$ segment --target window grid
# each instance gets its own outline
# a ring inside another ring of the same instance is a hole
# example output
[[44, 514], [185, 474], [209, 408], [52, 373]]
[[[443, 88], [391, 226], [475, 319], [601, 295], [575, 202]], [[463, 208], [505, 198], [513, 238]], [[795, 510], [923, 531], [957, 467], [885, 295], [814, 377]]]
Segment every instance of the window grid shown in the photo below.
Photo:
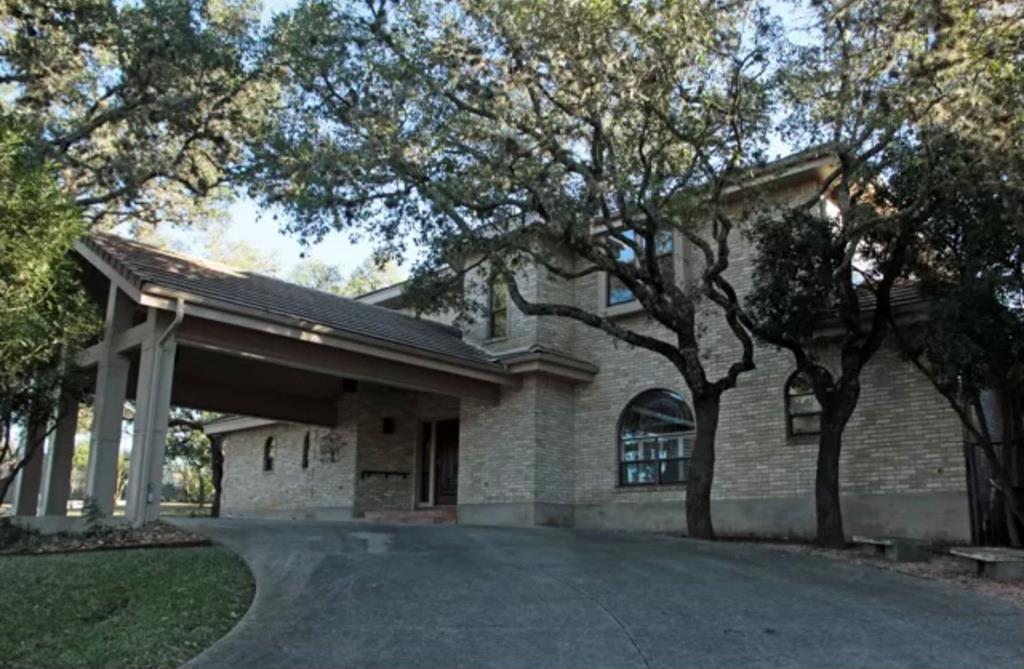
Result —
[[[658, 251], [657, 260], [661, 272], [674, 280], [674, 242], [671, 230], [660, 230], [655, 237], [655, 243]], [[606, 272], [605, 306], [612, 307], [633, 302], [636, 298], [617, 276]], [[635, 262], [635, 253], [632, 248], [622, 245], [617, 260], [622, 263]], [[627, 230], [623, 234], [631, 239], [636, 239], [636, 230]]]

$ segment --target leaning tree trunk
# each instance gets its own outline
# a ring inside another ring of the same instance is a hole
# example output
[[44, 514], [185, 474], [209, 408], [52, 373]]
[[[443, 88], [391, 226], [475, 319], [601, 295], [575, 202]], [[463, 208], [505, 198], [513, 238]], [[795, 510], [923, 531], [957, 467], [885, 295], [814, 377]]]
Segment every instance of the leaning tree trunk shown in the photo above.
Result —
[[211, 454], [211, 479], [213, 491], [210, 514], [211, 517], [219, 517], [220, 513], [224, 457], [223, 452], [223, 435], [209, 435]]
[[701, 539], [714, 539], [714, 533], [711, 516], [711, 492], [713, 480], [715, 456], [715, 443], [720, 411], [720, 394], [713, 394], [709, 396], [694, 397], [694, 404], [696, 423], [696, 434], [688, 472], [686, 496], [687, 533], [689, 537]]

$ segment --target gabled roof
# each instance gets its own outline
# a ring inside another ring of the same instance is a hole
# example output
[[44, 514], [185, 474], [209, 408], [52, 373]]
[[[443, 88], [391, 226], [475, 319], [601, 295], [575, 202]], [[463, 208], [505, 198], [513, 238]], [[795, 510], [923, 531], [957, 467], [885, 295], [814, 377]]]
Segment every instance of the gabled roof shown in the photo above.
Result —
[[123, 279], [142, 292], [157, 288], [193, 295], [207, 302], [261, 313], [275, 320], [284, 320], [303, 326], [319, 326], [345, 333], [473, 363], [500, 366], [491, 356], [462, 340], [459, 329], [277, 279], [176, 253], [109, 234], [93, 233], [79, 242], [116, 270]]

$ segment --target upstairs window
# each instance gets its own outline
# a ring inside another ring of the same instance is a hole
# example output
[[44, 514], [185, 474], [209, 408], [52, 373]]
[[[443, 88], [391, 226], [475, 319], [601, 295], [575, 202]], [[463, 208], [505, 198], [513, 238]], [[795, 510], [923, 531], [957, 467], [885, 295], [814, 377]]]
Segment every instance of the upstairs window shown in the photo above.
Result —
[[[673, 234], [671, 230], [659, 230], [655, 235], [655, 240], [657, 259], [660, 270], [669, 281], [673, 281], [675, 277], [673, 256], [674, 248]], [[607, 274], [606, 306], [611, 307], [635, 301], [635, 297], [619, 278], [610, 273]], [[613, 238], [612, 240], [619, 248], [617, 259], [620, 263], [639, 265], [639, 261], [633, 248]], [[624, 230], [622, 236], [632, 240], [638, 240], [639, 236], [635, 230]], [[642, 239], [636, 244], [642, 248]]]
[[266, 439], [264, 446], [263, 461], [263, 472], [271, 472], [274, 468], [274, 460], [275, 440], [273, 436], [271, 436]]
[[301, 469], [308, 469], [311, 444], [311, 436], [308, 430], [305, 434], [303, 443], [301, 461]]
[[820, 434], [821, 407], [814, 393], [813, 387], [808, 376], [798, 371], [791, 375], [786, 384], [785, 391], [785, 397], [787, 432], [789, 436], [810, 435]]
[[619, 470], [619, 484], [625, 486], [633, 486], [682, 483], [686, 481], [695, 433], [695, 424], [692, 412], [679, 394], [665, 390], [650, 390], [639, 395], [628, 404], [621, 415], [619, 423], [620, 461]]
[[488, 310], [488, 338], [500, 338], [507, 337], [509, 328], [508, 297], [508, 291], [506, 283], [500, 278], [493, 278], [489, 285]]

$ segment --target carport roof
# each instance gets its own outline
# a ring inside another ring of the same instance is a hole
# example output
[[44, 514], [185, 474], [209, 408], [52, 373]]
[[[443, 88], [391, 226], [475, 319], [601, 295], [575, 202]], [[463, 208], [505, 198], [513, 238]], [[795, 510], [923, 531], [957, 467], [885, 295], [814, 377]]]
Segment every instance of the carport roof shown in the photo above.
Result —
[[491, 356], [462, 340], [458, 329], [391, 310], [290, 283], [270, 277], [187, 256], [105, 233], [94, 233], [80, 241], [79, 250], [90, 250], [115, 269], [122, 278], [141, 292], [161, 292], [165, 290], [200, 297], [204, 302], [261, 313], [273, 320], [282, 320], [305, 327], [316, 326], [447, 357], [501, 367]]

